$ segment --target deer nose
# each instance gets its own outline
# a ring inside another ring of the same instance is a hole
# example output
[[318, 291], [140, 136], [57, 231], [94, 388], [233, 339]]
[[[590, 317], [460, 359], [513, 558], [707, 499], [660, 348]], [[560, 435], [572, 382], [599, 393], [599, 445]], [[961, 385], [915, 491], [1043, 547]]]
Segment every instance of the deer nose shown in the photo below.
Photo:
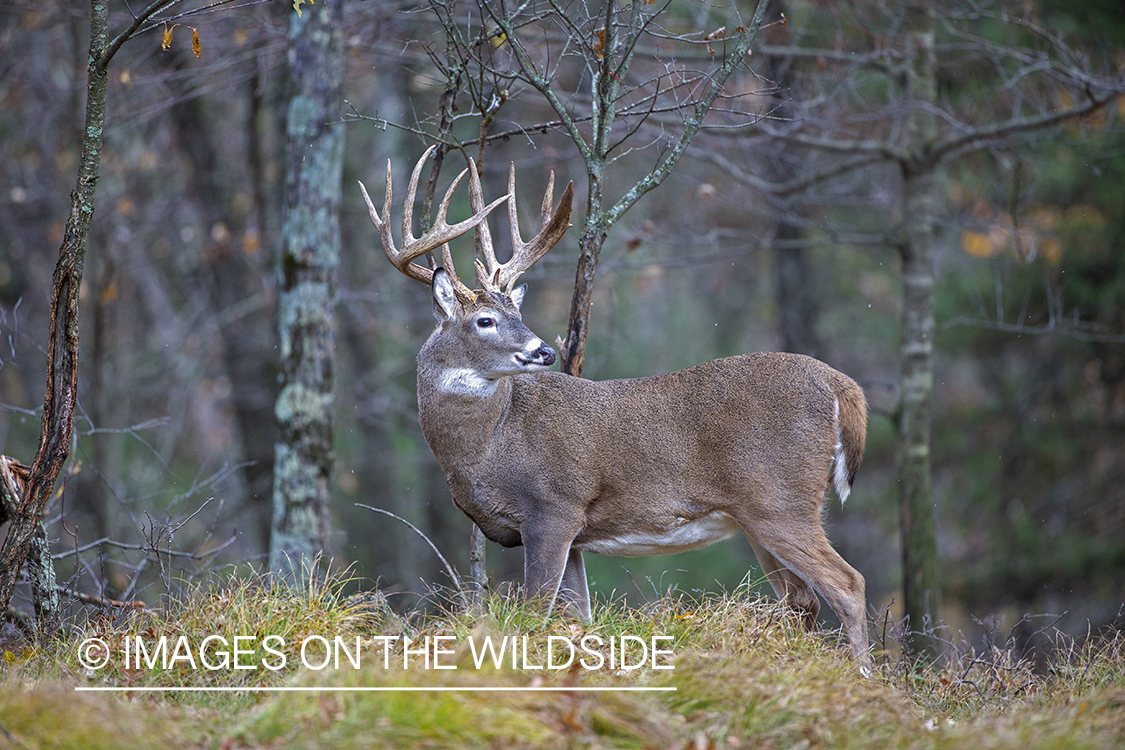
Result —
[[540, 339], [536, 338], [528, 343], [527, 347], [520, 353], [514, 355], [515, 360], [522, 366], [530, 366], [535, 368], [548, 367], [555, 363], [556, 357], [555, 351]]

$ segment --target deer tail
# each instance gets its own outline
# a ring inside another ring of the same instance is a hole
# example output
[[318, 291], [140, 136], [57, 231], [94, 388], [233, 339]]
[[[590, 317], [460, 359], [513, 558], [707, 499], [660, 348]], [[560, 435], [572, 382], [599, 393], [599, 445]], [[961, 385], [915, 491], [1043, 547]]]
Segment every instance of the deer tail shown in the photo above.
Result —
[[840, 373], [834, 372], [831, 383], [836, 398], [835, 407], [837, 440], [832, 463], [831, 480], [842, 503], [846, 501], [861, 463], [865, 445], [867, 418], [867, 403], [863, 390], [855, 381]]

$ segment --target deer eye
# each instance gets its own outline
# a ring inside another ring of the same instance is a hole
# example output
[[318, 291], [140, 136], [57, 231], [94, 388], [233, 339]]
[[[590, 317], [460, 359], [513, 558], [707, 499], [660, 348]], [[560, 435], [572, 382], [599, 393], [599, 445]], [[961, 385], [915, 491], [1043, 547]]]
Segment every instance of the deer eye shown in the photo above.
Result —
[[496, 325], [496, 320], [491, 317], [482, 317], [476, 320], [476, 324], [478, 328], [485, 329], [493, 327]]

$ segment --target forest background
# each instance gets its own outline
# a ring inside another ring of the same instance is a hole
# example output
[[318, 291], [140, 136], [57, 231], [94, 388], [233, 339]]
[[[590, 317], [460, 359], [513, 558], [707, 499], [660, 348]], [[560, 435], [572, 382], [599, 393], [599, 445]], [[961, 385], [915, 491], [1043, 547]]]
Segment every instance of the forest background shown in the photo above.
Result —
[[[110, 72], [105, 144], [82, 290], [81, 375], [74, 449], [47, 518], [60, 580], [72, 589], [117, 599], [157, 598], [177, 581], [229, 565], [265, 565], [270, 528], [279, 348], [277, 318], [288, 88], [285, 33], [293, 5], [270, 1], [192, 16], [163, 49], [160, 27], [123, 47]], [[935, 315], [932, 483], [947, 635], [1011, 626], [1027, 613], [1075, 633], [1121, 620], [1125, 572], [1125, 112], [1120, 93], [1085, 116], [1006, 135], [937, 168], [933, 302]], [[771, 8], [760, 47], [727, 86], [734, 93], [662, 186], [644, 198], [610, 234], [599, 269], [583, 375], [597, 379], [661, 373], [745, 350], [809, 352], [860, 381], [873, 404], [865, 463], [848, 507], [828, 503], [829, 534], [842, 555], [866, 576], [871, 609], [897, 614], [902, 579], [895, 444], [903, 291], [897, 228], [903, 224], [901, 168], [862, 152], [826, 157], [815, 142], [778, 136], [792, 123], [831, 122], [854, 141], [902, 133], [891, 43], [903, 27], [897, 4], [791, 2]], [[437, 129], [447, 80], [433, 7], [412, 2], [345, 2], [342, 243], [336, 293], [335, 437], [329, 553], [406, 610], [450, 581], [430, 548], [398, 521], [355, 506], [385, 508], [420, 528], [460, 570], [468, 567], [469, 522], [449, 501], [448, 488], [417, 427], [413, 358], [432, 325], [428, 293], [388, 266], [354, 183], [362, 178], [377, 198], [388, 157], [400, 182]], [[89, 32], [88, 9], [67, 3], [15, 3], [0, 6], [0, 453], [30, 461], [39, 432], [48, 294], [81, 143]], [[1065, 42], [1071, 66], [1125, 75], [1125, 16], [1110, 2], [965, 4], [939, 5], [936, 77], [946, 125], [971, 129], [967, 123], [1070, 110], [1091, 94], [1074, 77], [1029, 84], [1039, 53]], [[552, 169], [584, 198], [583, 165], [547, 109], [528, 96], [504, 105], [492, 127], [511, 136], [489, 144], [485, 193], [501, 195], [509, 160], [518, 164], [525, 211]], [[671, 586], [688, 592], [736, 587], [754, 563], [748, 544], [736, 540], [681, 556], [626, 560], [589, 556], [594, 595], [653, 599]], [[545, 340], [565, 333], [579, 243], [574, 229], [530, 274], [525, 320]], [[680, 57], [721, 55], [720, 12], [709, 5], [674, 1], [666, 9], [671, 38], [696, 36]], [[664, 121], [650, 113], [627, 150], [652, 163], [665, 148]], [[522, 552], [489, 547], [493, 580], [519, 580]], [[775, 186], [808, 176], [810, 168], [838, 174], [785, 192]], [[1029, 54], [1019, 66], [997, 51], [1013, 45]], [[644, 173], [622, 161], [621, 186]], [[969, 52], [962, 34], [967, 27], [982, 46]]]

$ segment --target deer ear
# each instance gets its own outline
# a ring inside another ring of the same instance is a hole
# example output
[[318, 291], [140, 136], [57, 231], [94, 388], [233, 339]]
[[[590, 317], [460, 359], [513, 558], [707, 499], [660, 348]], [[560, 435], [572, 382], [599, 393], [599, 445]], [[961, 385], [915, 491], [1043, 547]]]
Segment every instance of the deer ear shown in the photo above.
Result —
[[513, 289], [510, 295], [510, 300], [517, 310], [520, 310], [523, 301], [527, 291], [527, 284], [523, 284]]
[[433, 272], [432, 287], [433, 309], [435, 318], [440, 322], [444, 322], [454, 318], [458, 305], [450, 275], [440, 267]]

